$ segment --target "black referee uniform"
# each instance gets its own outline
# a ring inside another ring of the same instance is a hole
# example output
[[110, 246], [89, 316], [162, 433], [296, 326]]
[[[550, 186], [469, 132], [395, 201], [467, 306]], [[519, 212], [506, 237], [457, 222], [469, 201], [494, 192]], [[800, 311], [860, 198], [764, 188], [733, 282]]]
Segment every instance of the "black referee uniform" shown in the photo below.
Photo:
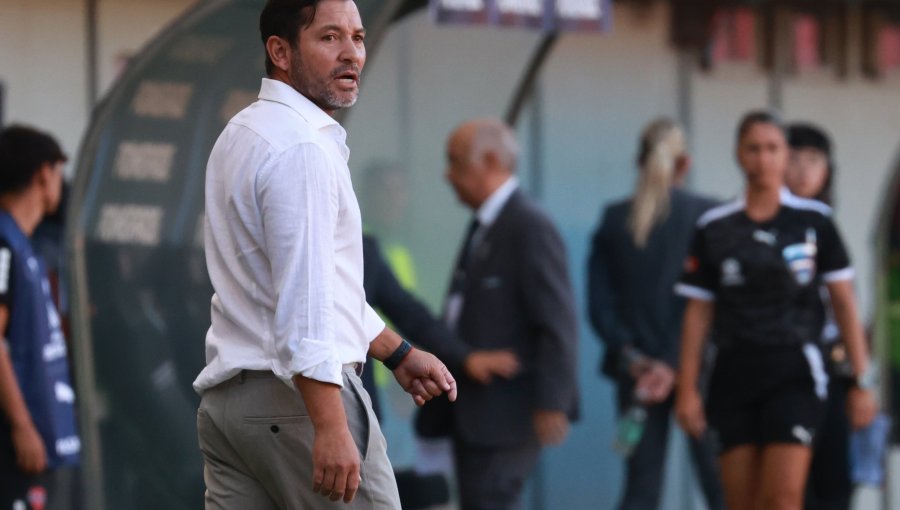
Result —
[[812, 444], [824, 412], [828, 380], [818, 344], [824, 323], [824, 312], [818, 291], [822, 284], [852, 279], [853, 273], [845, 247], [830, 217], [831, 209], [820, 202], [802, 199], [782, 190], [780, 210], [773, 219], [761, 223], [751, 220], [745, 213], [743, 200], [712, 209], [700, 218], [682, 279], [675, 291], [686, 297], [715, 302], [711, 335], [719, 350], [706, 406], [709, 424], [723, 451], [735, 446], [779, 443]]

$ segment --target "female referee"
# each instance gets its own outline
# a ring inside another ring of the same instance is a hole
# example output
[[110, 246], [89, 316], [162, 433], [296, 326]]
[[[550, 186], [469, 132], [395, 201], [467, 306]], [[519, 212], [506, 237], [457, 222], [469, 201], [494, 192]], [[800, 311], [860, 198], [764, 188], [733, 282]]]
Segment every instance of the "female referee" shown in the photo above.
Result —
[[[801, 510], [814, 439], [825, 409], [828, 381], [818, 343], [824, 319], [818, 288], [825, 284], [831, 296], [834, 312], [858, 382], [848, 393], [848, 413], [855, 428], [871, 423], [876, 411], [874, 396], [868, 388], [869, 358], [853, 297], [853, 271], [840, 236], [830, 218], [830, 209], [819, 202], [797, 198], [782, 188], [790, 152], [781, 119], [767, 111], [746, 114], [738, 126], [736, 155], [746, 181], [745, 198], [708, 211], [698, 222], [684, 274], [675, 291], [689, 299], [683, 320], [681, 366], [675, 412], [681, 425], [692, 437], [699, 437], [708, 427], [720, 446], [720, 462], [727, 503], [731, 510]], [[702, 344], [709, 333], [719, 349], [705, 412], [697, 386]]]

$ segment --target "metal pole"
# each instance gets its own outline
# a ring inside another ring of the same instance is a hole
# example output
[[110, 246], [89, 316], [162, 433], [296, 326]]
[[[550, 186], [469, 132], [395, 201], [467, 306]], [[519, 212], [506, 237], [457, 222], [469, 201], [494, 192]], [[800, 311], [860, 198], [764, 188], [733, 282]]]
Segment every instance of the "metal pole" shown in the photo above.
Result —
[[786, 33], [788, 17], [784, 15], [784, 11], [777, 6], [772, 6], [769, 14], [772, 32], [771, 36], [772, 68], [769, 79], [768, 88], [768, 105], [771, 110], [782, 112], [784, 104], [783, 95], [783, 85], [789, 58]]
[[[693, 98], [693, 80], [692, 80], [695, 62], [693, 50], [683, 49], [679, 51], [677, 59], [677, 85], [678, 119], [683, 129], [688, 141], [688, 149], [691, 154], [695, 147], [693, 133], [694, 133], [693, 116], [694, 107]], [[688, 172], [687, 177], [689, 183], [694, 179], [695, 172]]]
[[98, 68], [98, 0], [85, 0], [86, 61], [87, 69], [87, 110], [90, 115], [97, 103], [99, 83]]
[[530, 142], [529, 147], [530, 148], [529, 155], [532, 165], [530, 176], [530, 186], [531, 194], [535, 199], [540, 200], [543, 196], [544, 186], [543, 163], [543, 139], [544, 135], [543, 130], [543, 110], [542, 91], [540, 86], [537, 84], [533, 87], [531, 98], [532, 114], [529, 133]]
[[4, 82], [0, 81], [0, 127], [4, 126], [4, 117], [5, 95], [5, 86]]
[[692, 50], [680, 50], [678, 54], [677, 65], [677, 79], [678, 119], [690, 141], [693, 132], [693, 84], [692, 77], [694, 62], [694, 54]]
[[531, 95], [539, 73], [550, 52], [558, 39], [558, 34], [554, 33], [544, 35], [529, 61], [528, 65], [504, 117], [504, 118], [509, 125], [514, 126], [517, 122], [521, 111]]
[[[98, 425], [104, 411], [100, 410], [99, 398], [93, 385], [79, 384], [82, 415], [80, 421], [83, 444], [82, 456], [84, 460], [81, 475], [84, 485], [81, 504], [95, 510], [102, 510], [106, 507]], [[85, 0], [85, 19], [86, 84], [87, 88], [86, 103], [86, 110], [90, 119], [97, 103], [98, 87], [98, 0]], [[92, 349], [78, 349], [72, 354], [75, 362], [78, 382], [93, 380], [94, 368]], [[69, 278], [72, 283], [76, 273], [84, 280], [85, 265], [82, 256], [85, 239], [83, 233], [79, 232], [75, 235], [68, 235], [67, 243], [70, 247], [73, 238], [78, 248], [68, 260], [71, 264]], [[71, 302], [71, 312], [85, 317], [89, 316], [86, 288], [70, 284], [76, 296]], [[73, 334], [82, 338], [89, 338], [87, 321], [72, 321]], [[77, 216], [69, 212], [70, 224], [75, 223]], [[73, 234], [77, 231], [70, 225]], [[76, 328], [80, 330], [78, 336], [75, 332]]]

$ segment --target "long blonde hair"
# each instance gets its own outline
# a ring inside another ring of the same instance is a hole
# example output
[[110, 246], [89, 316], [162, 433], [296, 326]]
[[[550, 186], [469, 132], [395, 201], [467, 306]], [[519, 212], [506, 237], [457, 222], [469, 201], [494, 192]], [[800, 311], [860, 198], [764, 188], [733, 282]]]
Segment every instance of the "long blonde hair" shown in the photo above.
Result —
[[639, 247], [645, 247], [653, 227], [665, 219], [669, 213], [670, 190], [674, 181], [677, 160], [685, 154], [685, 138], [681, 129], [673, 120], [663, 118], [654, 121], [646, 127], [642, 134], [638, 163], [640, 172], [636, 191], [633, 200], [628, 225], [635, 243]]

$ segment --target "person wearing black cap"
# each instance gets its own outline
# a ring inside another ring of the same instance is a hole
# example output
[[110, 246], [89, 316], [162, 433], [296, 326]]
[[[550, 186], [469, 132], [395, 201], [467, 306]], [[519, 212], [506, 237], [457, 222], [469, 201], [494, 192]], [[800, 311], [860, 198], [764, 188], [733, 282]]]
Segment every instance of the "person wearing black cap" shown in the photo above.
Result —
[[[807, 487], [805, 507], [809, 510], [845, 510], [849, 508], [853, 489], [850, 473], [849, 458], [849, 443], [850, 427], [846, 410], [847, 392], [851, 382], [852, 370], [849, 366], [846, 353], [846, 347], [840, 337], [827, 291], [822, 289], [821, 296], [826, 319], [821, 338], [826, 368], [829, 376], [828, 397], [824, 420], [815, 445]], [[790, 191], [801, 198], [814, 199], [832, 205], [835, 167], [832, 155], [832, 144], [827, 134], [819, 127], [809, 124], [794, 124], [788, 128], [788, 137], [791, 150], [790, 162], [785, 175], [785, 183]]]

